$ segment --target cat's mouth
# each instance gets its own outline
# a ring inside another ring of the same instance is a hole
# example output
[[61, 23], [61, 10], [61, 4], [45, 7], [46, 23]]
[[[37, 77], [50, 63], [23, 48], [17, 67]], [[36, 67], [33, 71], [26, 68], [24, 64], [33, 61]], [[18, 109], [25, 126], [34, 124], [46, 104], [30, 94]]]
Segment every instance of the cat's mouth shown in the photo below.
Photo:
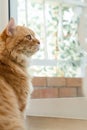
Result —
[[38, 44], [33, 48], [35, 51], [39, 51], [40, 47], [40, 45]]
[[39, 52], [40, 46], [38, 43], [37, 45], [33, 46], [32, 47], [32, 48], [27, 51], [27, 55], [30, 56], [37, 52], [38, 50]]
[[40, 49], [40, 45], [37, 45], [36, 49], [37, 47], [37, 51]]

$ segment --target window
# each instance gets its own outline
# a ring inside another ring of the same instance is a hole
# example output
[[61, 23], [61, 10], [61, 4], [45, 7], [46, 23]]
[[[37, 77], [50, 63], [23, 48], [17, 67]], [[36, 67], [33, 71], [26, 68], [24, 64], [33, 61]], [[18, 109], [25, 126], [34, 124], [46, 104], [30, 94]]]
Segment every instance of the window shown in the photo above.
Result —
[[[33, 71], [35, 76], [43, 76], [62, 77], [80, 77], [81, 75], [81, 62], [84, 54], [80, 46], [78, 39], [78, 28], [81, 12], [82, 14], [82, 4], [80, 0], [74, 1], [72, 2], [64, 0], [65, 1], [60, 1], [54, 0], [56, 1], [46, 0], [15, 0], [15, 4], [13, 9], [11, 4], [11, 16], [15, 16], [16, 19], [18, 24], [25, 25], [33, 29], [39, 37], [41, 41], [41, 47], [39, 52], [34, 56], [33, 57], [32, 64], [33, 62], [33, 66], [32, 68], [36, 71]], [[14, 9], [15, 7], [15, 11], [14, 13]], [[39, 65], [39, 67], [36, 66]]]
[[[37, 37], [39, 37], [41, 42], [41, 46], [40, 50], [36, 55], [32, 57], [31, 65], [31, 69], [32, 75], [36, 76], [33, 81], [33, 86], [35, 86], [34, 93], [33, 91], [32, 98], [48, 98], [77, 97], [82, 97], [83, 95], [81, 86], [82, 86], [81, 82], [81, 78], [75, 78], [77, 77], [81, 77], [81, 66], [82, 60], [85, 54], [81, 48], [80, 45], [78, 38], [78, 28], [84, 5], [81, 1], [82, 0], [76, 0], [72, 2], [68, 0], [54, 0], [15, 0], [15, 2], [11, 1], [10, 2], [10, 10], [10, 15], [14, 17], [19, 25], [25, 25], [33, 30], [37, 35]], [[59, 78], [59, 77], [63, 77], [64, 78]], [[71, 77], [71, 78], [67, 78], [67, 77]], [[72, 77], [76, 77], [74, 78], [72, 79]], [[30, 67], [29, 70], [30, 72]], [[68, 87], [71, 86], [70, 88]]]
[[[80, 47], [78, 41], [78, 32], [77, 34], [78, 29], [78, 25], [81, 14], [83, 10], [84, 5], [82, 1], [80, 0], [68, 1], [70, 0], [54, 0], [56, 1], [50, 0], [22, 0], [18, 0], [12, 1], [14, 0], [9, 0], [10, 2], [10, 16], [13, 16], [19, 24], [23, 25], [24, 24], [30, 27], [30, 25], [32, 29], [36, 30], [36, 33], [40, 38], [42, 42], [40, 53], [39, 51], [36, 56], [33, 57], [32, 64], [37, 72], [40, 72], [39, 76], [43, 75], [49, 77], [49, 75], [53, 77], [54, 76], [63, 76], [67, 77], [68, 76], [72, 77], [76, 77], [80, 76], [81, 69], [79, 67], [83, 56], [84, 54], [83, 50]], [[87, 105], [87, 100], [85, 100], [85, 98], [59, 98], [51, 99], [53, 98], [49, 99], [32, 99], [31, 102], [31, 107], [29, 111], [29, 115], [40, 116], [61, 117], [76, 118], [83, 119], [87, 119], [87, 113], [86, 115]], [[73, 71], [67, 69], [67, 72], [65, 68], [66, 63], [72, 66], [70, 67], [73, 68], [75, 65], [75, 70]], [[65, 51], [67, 49], [71, 52], [67, 55], [70, 56], [66, 59], [63, 59], [67, 57], [62, 57], [62, 54], [66, 54]], [[70, 51], [69, 45], [72, 45], [72, 47], [76, 50]], [[76, 58], [74, 54], [71, 58], [71, 54], [74, 52], [73, 51], [75, 52], [77, 56]], [[36, 15], [40, 22], [34, 20]], [[30, 17], [26, 17], [29, 15], [29, 16], [33, 13], [34, 14]], [[71, 16], [69, 20], [67, 16], [67, 15]], [[39, 32], [38, 28], [40, 28], [42, 32]], [[36, 66], [39, 66], [40, 70], [38, 70]], [[61, 68], [60, 64], [65, 65]], [[31, 18], [34, 16], [33, 20], [31, 22]], [[74, 25], [72, 27], [74, 28], [71, 28], [70, 24]], [[50, 23], [52, 26], [47, 27]], [[59, 71], [60, 75], [58, 75], [57, 70]], [[72, 74], [70, 75], [69, 76], [69, 70]], [[50, 13], [47, 14], [48, 9]], [[76, 51], [80, 49], [79, 53]], [[36, 22], [36, 24], [35, 25], [32, 23]], [[68, 44], [67, 40], [68, 42], [69, 40], [70, 44]], [[37, 9], [38, 11], [39, 12], [37, 15]], [[58, 7], [53, 7], [54, 5]], [[42, 26], [38, 25], [40, 24], [44, 26]], [[49, 19], [48, 19], [50, 16], [50, 22]], [[44, 73], [42, 70], [43, 67]], [[81, 54], [81, 58], [79, 57]], [[71, 106], [70, 110], [69, 106]], [[2, 1], [6, 2], [5, 0]], [[40, 7], [37, 6], [41, 5], [40, 6]], [[40, 23], [44, 22], [43, 23], [43, 24]], [[37, 75], [37, 73], [34, 74]], [[76, 84], [78, 84], [77, 81]], [[60, 72], [59, 70], [60, 67]], [[70, 22], [71, 19], [71, 23]]]

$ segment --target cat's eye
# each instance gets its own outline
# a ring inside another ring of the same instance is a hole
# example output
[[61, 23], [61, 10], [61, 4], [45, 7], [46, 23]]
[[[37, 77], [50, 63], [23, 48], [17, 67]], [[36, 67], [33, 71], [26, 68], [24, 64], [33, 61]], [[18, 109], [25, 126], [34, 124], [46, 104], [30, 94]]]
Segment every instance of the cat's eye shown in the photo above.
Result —
[[26, 35], [26, 38], [30, 40], [32, 39], [31, 35]]

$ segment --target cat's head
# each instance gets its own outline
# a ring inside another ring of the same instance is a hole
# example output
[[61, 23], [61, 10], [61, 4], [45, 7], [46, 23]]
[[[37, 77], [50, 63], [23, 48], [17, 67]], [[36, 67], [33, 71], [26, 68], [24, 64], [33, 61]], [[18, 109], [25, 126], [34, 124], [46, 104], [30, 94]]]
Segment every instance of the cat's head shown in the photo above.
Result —
[[13, 18], [11, 18], [7, 26], [3, 32], [2, 32], [1, 36], [2, 42], [3, 40], [5, 44], [5, 48], [10, 55], [16, 55], [14, 54], [19, 55], [25, 55], [29, 57], [33, 55], [33, 54], [39, 50], [40, 43], [38, 39], [35, 37], [35, 33], [30, 29], [26, 27], [22, 26], [17, 26], [16, 27], [15, 22]]

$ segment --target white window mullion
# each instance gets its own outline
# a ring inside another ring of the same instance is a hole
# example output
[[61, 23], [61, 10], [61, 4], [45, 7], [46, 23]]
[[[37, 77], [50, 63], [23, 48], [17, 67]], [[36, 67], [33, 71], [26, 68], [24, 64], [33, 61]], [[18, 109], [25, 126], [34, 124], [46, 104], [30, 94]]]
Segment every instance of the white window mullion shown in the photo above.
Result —
[[46, 28], [46, 13], [45, 2], [47, 1], [43, 0], [43, 13], [44, 25], [44, 58], [47, 59], [48, 59], [48, 55], [47, 46], [47, 41]]
[[[16, 22], [18, 22], [17, 11], [18, 11], [17, 8], [18, 1], [16, 0], [14, 1], [10, 0], [10, 17], [13, 17], [14, 18]], [[6, 2], [8, 0], [3, 0]], [[12, 7], [12, 5], [13, 5], [13, 6]]]
[[59, 12], [59, 20], [58, 33], [58, 42], [60, 45], [63, 41], [63, 18], [62, 9], [62, 5], [60, 5]]
[[25, 0], [25, 14], [26, 24], [28, 27], [28, 0]]
[[[87, 7], [83, 8], [82, 14], [80, 18], [79, 29], [78, 34], [79, 32], [79, 41], [83, 49], [87, 52], [87, 21], [86, 23], [87, 19], [87, 8], [85, 8]], [[87, 0], [85, 0], [86, 4], [87, 6]]]

